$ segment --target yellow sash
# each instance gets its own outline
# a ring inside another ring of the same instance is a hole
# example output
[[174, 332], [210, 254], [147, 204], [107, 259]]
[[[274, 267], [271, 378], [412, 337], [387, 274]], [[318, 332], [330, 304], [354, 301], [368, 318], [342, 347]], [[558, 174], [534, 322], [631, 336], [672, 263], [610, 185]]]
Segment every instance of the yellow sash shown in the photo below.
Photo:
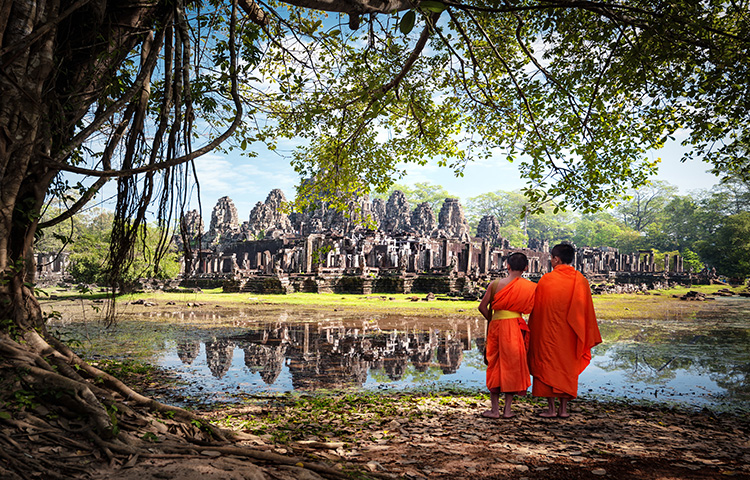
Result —
[[504, 319], [513, 318], [517, 318], [521, 317], [522, 319], [522, 314], [518, 312], [515, 312], [507, 310], [500, 310], [496, 311], [493, 311], [492, 320]]

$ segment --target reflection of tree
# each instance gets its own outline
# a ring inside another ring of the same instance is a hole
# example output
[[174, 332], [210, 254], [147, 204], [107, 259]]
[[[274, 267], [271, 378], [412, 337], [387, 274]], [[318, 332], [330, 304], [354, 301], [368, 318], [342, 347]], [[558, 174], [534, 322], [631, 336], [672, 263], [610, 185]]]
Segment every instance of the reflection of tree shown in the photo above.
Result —
[[233, 357], [234, 344], [231, 340], [219, 338], [211, 342], [206, 342], [205, 344], [207, 363], [212, 374], [217, 378], [222, 378], [229, 370], [231, 366]]
[[[747, 361], [743, 362], [732, 362], [725, 371], [720, 373], [715, 371], [710, 373], [710, 378], [714, 381], [721, 387], [725, 389], [727, 393], [727, 397], [732, 398], [740, 402], [750, 402], [750, 362]], [[745, 354], [750, 356], [750, 351]]]
[[384, 363], [383, 367], [386, 373], [391, 380], [396, 381], [401, 380], [406, 370], [407, 365], [408, 361], [408, 357], [404, 356], [400, 356], [396, 357], [389, 357], [384, 359]]
[[[685, 364], [684, 359], [678, 359], [675, 355], [675, 351], [669, 351], [656, 345], [644, 344], [623, 343], [614, 345], [607, 349], [608, 353], [608, 362], [598, 362], [596, 366], [606, 371], [623, 371], [627, 380], [642, 382], [649, 384], [660, 383], [675, 377], [675, 367], [689, 367], [689, 361]], [[600, 349], [596, 349], [595, 356], [600, 356]]]
[[596, 365], [606, 371], [623, 371], [628, 380], [642, 382], [648, 384], [657, 384], [675, 377], [678, 371], [684, 371], [693, 375], [706, 375], [720, 387], [726, 390], [728, 396], [740, 400], [750, 398], [750, 333], [745, 327], [729, 328], [711, 328], [696, 334], [697, 328], [693, 331], [676, 332], [668, 336], [658, 332], [650, 332], [660, 341], [652, 343], [644, 343], [650, 339], [648, 335], [642, 335], [641, 342], [623, 342], [599, 345], [592, 352]]
[[482, 337], [483, 338], [477, 338], [475, 342], [478, 351], [483, 357], [485, 352], [486, 346], [486, 338]]
[[441, 369], [435, 365], [431, 365], [424, 370], [417, 370], [414, 365], [410, 365], [407, 369], [403, 377], [409, 379], [413, 382], [416, 383], [437, 382], [443, 374]]
[[196, 341], [190, 341], [186, 342], [177, 342], [177, 352], [178, 356], [183, 363], [190, 365], [198, 356], [200, 352], [200, 342]]
[[462, 362], [462, 365], [481, 371], [486, 371], [486, 366], [484, 363], [484, 353], [477, 348], [472, 349], [468, 349], [466, 352]]
[[750, 400], [750, 331], [745, 328], [727, 328], [716, 332], [712, 335], [702, 336], [695, 346], [703, 353], [696, 358], [696, 362], [717, 385], [725, 389], [727, 396], [741, 402]]

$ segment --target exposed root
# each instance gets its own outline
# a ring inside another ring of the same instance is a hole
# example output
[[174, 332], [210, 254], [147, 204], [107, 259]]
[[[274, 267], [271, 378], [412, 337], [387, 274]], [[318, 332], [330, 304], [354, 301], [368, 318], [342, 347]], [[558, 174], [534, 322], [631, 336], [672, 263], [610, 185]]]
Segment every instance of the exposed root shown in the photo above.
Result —
[[[81, 359], [64, 344], [56, 339], [50, 337], [50, 343], [54, 344], [55, 348], [65, 354], [69, 362], [86, 372], [92, 379], [100, 379], [108, 387], [116, 391], [127, 400], [152, 411], [164, 413], [189, 423], [194, 421], [204, 423], [201, 418], [191, 412], [178, 407], [171, 406], [164, 404], [142, 395], [132, 389], [115, 377], [92, 366]], [[210, 424], [204, 424], [213, 438], [222, 441], [227, 441], [226, 432]]]
[[141, 462], [156, 459], [196, 457], [205, 459], [207, 454], [225, 456], [247, 463], [260, 478], [320, 478], [341, 480], [349, 477], [340, 471], [305, 459], [240, 446], [235, 435], [186, 410], [160, 403], [138, 393], [116, 378], [89, 365], [55, 339], [46, 340], [35, 332], [28, 332], [22, 344], [0, 333], [0, 465], [0, 478], [29, 480], [33, 479], [98, 478], [95, 472], [108, 468], [106, 476], [117, 478], [115, 472]]

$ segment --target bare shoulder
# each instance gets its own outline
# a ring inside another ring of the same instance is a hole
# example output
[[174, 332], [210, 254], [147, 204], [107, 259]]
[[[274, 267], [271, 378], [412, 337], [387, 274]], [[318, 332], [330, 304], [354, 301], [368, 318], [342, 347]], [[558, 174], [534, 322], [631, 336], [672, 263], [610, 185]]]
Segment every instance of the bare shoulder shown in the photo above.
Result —
[[496, 280], [496, 291], [500, 290], [509, 284], [512, 279], [512, 278], [508, 277], [504, 277]]

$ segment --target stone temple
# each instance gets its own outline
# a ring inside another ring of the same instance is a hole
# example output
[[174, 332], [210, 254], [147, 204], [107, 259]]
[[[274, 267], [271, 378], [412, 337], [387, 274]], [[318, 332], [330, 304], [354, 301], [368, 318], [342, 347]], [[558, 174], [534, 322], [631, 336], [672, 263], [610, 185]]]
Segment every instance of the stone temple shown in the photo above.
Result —
[[[183, 252], [182, 286], [207, 288], [221, 285], [225, 290], [262, 293], [315, 292], [360, 293], [443, 293], [470, 296], [491, 278], [504, 275], [504, 261], [510, 253], [520, 251], [527, 255], [530, 263], [527, 276], [534, 280], [550, 270], [549, 244], [532, 240], [525, 248], [513, 247], [499, 235], [498, 221], [489, 215], [479, 220], [477, 236], [473, 236], [458, 199], [446, 199], [437, 215], [427, 202], [411, 207], [402, 191], [395, 191], [386, 202], [364, 198], [350, 204], [355, 215], [347, 215], [323, 205], [303, 213], [287, 213], [286, 198], [281, 190], [273, 189], [264, 202], [258, 202], [249, 214], [248, 220], [241, 223], [236, 207], [229, 197], [222, 197], [213, 209], [209, 229], [206, 233], [197, 210], [189, 212], [181, 219], [181, 232], [178, 243]], [[595, 282], [625, 285], [651, 286], [656, 282], [681, 281], [685, 275], [681, 257], [666, 258], [664, 271], [656, 272], [653, 252], [619, 253], [615, 248], [577, 248], [575, 267]], [[619, 291], [633, 291], [620, 287]]]

